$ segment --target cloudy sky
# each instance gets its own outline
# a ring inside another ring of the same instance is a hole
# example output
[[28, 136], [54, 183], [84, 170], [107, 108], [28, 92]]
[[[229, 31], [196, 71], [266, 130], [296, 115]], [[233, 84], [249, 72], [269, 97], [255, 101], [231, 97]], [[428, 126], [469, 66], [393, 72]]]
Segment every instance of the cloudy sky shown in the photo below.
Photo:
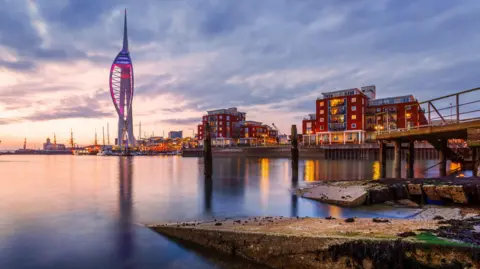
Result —
[[375, 84], [379, 98], [412, 93], [421, 100], [479, 86], [480, 64], [480, 16], [480, 0], [422, 0], [212, 0], [0, 0], [0, 132], [1, 148], [20, 147], [26, 136], [30, 147], [39, 147], [42, 140], [56, 132], [58, 143], [67, 142], [72, 127], [78, 144], [93, 143], [95, 128], [101, 135], [102, 127], [109, 123], [112, 140], [116, 131], [115, 111], [108, 92], [108, 72], [113, 59], [122, 46], [123, 10], [128, 9], [130, 49], [135, 71], [134, 123], [142, 122], [142, 133], [161, 135], [171, 130], [181, 130], [190, 135], [205, 110], [235, 106], [247, 112], [247, 118], [277, 125], [286, 133], [290, 124], [300, 124], [303, 116], [314, 111], [315, 99], [322, 92]]

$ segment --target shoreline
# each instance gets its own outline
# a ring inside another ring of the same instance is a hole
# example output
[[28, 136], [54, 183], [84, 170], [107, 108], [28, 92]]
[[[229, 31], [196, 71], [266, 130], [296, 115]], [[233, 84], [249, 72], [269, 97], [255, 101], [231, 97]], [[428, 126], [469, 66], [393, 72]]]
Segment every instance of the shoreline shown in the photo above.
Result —
[[203, 222], [189, 222], [146, 225], [151, 229], [164, 236], [191, 243], [226, 254], [240, 257], [274, 268], [366, 268], [395, 268], [392, 266], [403, 266], [403, 268], [446, 268], [478, 268], [480, 256], [480, 241], [468, 239], [473, 234], [478, 235], [473, 227], [480, 223], [480, 219], [472, 218], [460, 221], [454, 220], [413, 220], [352, 218], [344, 219], [324, 218], [248, 217], [250, 218], [214, 220]]

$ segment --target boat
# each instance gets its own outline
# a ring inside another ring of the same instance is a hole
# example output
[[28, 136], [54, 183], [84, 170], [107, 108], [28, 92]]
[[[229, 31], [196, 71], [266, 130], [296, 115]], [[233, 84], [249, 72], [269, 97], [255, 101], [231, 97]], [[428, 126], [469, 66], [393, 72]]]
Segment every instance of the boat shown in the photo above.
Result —
[[97, 153], [97, 156], [112, 156], [113, 154], [113, 152], [112, 151], [107, 149], [108, 150], [102, 150]]

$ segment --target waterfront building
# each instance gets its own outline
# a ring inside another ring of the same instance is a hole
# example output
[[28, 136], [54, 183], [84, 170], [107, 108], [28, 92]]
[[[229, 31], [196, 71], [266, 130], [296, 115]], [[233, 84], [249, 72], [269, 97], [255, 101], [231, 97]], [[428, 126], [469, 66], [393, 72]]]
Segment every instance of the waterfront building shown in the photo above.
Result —
[[425, 119], [416, 99], [411, 95], [378, 99], [376, 99], [376, 87], [372, 86], [322, 93], [322, 97], [317, 98], [316, 103], [316, 114], [311, 114], [302, 121], [303, 144], [332, 144], [363, 143], [369, 140], [375, 139], [375, 133], [381, 130], [392, 130], [400, 128], [410, 128], [417, 125]]
[[123, 44], [121, 51], [119, 52], [111, 66], [110, 73], [110, 79], [109, 84], [111, 97], [118, 116], [118, 135], [116, 140], [119, 147], [122, 147], [126, 141], [127, 146], [135, 146], [135, 139], [133, 133], [133, 108], [134, 86], [134, 81], [133, 66], [128, 47], [127, 22], [127, 14], [125, 9]]
[[202, 117], [202, 123], [197, 126], [198, 140], [201, 141], [205, 138], [205, 128], [208, 123], [210, 126], [211, 136], [213, 145], [228, 146], [233, 144], [256, 145], [277, 144], [278, 131], [270, 126], [257, 121], [246, 121], [246, 113], [238, 111], [237, 108], [228, 108], [226, 109], [222, 109], [207, 111], [207, 114]]
[[208, 122], [210, 125], [210, 131], [212, 139], [219, 138], [230, 138], [239, 136], [238, 130], [235, 134], [233, 131], [234, 124], [238, 122], [245, 121], [246, 117], [246, 113], [238, 111], [238, 109], [234, 107], [230, 108], [213, 110], [211, 111], [207, 111], [207, 114], [202, 117], [202, 124], [197, 125], [198, 139], [202, 141], [205, 137], [205, 126]]
[[183, 138], [183, 131], [170, 131], [168, 134], [168, 138], [171, 139], [179, 138]]

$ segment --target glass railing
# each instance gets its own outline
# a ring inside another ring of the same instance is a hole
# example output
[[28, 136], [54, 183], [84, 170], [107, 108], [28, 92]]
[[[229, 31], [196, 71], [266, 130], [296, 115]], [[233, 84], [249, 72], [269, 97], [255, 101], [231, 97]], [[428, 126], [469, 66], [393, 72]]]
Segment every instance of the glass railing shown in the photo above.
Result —
[[332, 131], [338, 131], [345, 130], [346, 128], [346, 124], [344, 123], [329, 123], [329, 130]]
[[346, 113], [346, 109], [345, 106], [338, 106], [336, 107], [330, 107], [329, 110], [329, 115], [335, 115], [344, 114]]

